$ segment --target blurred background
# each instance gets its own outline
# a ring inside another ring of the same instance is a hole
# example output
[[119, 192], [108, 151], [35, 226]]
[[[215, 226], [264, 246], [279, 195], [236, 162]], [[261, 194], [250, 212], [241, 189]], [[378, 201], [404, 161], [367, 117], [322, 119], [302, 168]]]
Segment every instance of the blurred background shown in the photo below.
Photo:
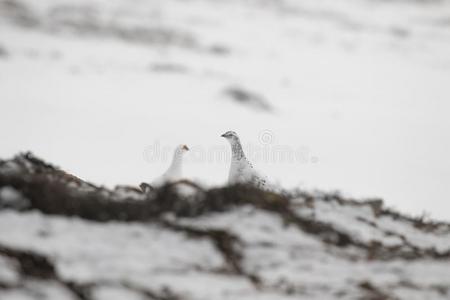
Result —
[[287, 188], [294, 187], [339, 191], [355, 197], [382, 197], [388, 205], [416, 215], [424, 212], [438, 219], [450, 221], [450, 1], [440, 0], [177, 0], [0, 0], [0, 158], [8, 158], [21, 151], [31, 150], [37, 155], [84, 179], [109, 186], [150, 181], [167, 168], [175, 144], [186, 143], [192, 150], [184, 168], [186, 176], [209, 185], [225, 184], [228, 175], [229, 146], [219, 135], [232, 129], [239, 134], [254, 165], [271, 180]]

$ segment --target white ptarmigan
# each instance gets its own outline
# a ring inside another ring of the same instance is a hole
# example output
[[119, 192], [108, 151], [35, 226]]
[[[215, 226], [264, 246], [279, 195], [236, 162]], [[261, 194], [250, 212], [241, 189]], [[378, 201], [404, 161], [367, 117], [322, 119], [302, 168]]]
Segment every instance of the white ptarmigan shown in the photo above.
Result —
[[173, 157], [171, 164], [167, 170], [163, 175], [152, 181], [150, 185], [142, 182], [140, 186], [144, 193], [146, 193], [155, 188], [163, 185], [169, 183], [175, 182], [183, 179], [182, 174], [183, 169], [182, 168], [182, 164], [183, 156], [189, 149], [187, 145], [182, 144], [177, 147], [174, 152]]
[[266, 182], [265, 178], [258, 174], [251, 164], [247, 159], [242, 148], [240, 140], [237, 134], [233, 131], [228, 131], [221, 136], [228, 140], [231, 146], [232, 153], [230, 169], [229, 174], [228, 184], [233, 185], [231, 184], [243, 183], [252, 184], [256, 186], [261, 188], [265, 186]]

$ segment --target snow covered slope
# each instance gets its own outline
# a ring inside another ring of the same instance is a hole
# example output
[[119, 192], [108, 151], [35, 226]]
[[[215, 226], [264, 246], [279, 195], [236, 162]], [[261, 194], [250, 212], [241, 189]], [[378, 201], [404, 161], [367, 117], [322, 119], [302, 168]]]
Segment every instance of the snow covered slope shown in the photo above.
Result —
[[[170, 158], [169, 148], [185, 142], [194, 148], [185, 173], [213, 185], [226, 182], [229, 154], [227, 146], [218, 134], [229, 130], [236, 130], [250, 150], [249, 159], [265, 174], [287, 186], [302, 186], [341, 190], [356, 195], [383, 197], [391, 205], [416, 214], [426, 211], [442, 219], [449, 219], [450, 177], [450, 160], [445, 159], [450, 151], [449, 127], [450, 61], [450, 1], [306, 0], [229, 0], [151, 0], [82, 0], [0, 0], [0, 94], [2, 113], [0, 120], [1, 155], [5, 157], [29, 149], [64, 166], [73, 172], [101, 184], [133, 183], [162, 174]], [[275, 152], [280, 148], [288, 154], [301, 153], [294, 159], [280, 159]], [[261, 155], [267, 149], [270, 156]]]
[[177, 194], [171, 185], [146, 195], [129, 187], [126, 195], [122, 189], [110, 190], [87, 183], [28, 154], [0, 163], [0, 300], [29, 299], [106, 299], [180, 299], [426, 299], [448, 299], [450, 295], [450, 224], [411, 218], [384, 208], [381, 200], [354, 201], [335, 194], [311, 193], [300, 191], [277, 194], [242, 185], [206, 190], [193, 185], [197, 192], [187, 197]]

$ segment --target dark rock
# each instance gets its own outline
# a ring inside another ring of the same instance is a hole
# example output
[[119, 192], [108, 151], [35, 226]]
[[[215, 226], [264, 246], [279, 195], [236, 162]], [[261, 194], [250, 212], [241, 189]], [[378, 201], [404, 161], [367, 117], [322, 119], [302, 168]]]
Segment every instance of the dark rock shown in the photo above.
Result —
[[225, 89], [223, 93], [228, 97], [232, 99], [238, 103], [261, 110], [266, 111], [272, 111], [272, 108], [264, 97], [254, 92], [252, 92], [240, 87], [230, 87]]

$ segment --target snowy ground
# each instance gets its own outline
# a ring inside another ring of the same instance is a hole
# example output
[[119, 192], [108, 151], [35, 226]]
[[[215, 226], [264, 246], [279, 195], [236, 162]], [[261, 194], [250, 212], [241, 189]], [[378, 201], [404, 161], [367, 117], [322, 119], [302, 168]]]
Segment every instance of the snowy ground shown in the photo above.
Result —
[[[147, 194], [136, 192], [124, 196], [121, 192], [106, 190], [80, 181], [29, 156], [21, 156], [12, 161], [0, 162], [0, 300], [30, 299], [63, 300], [120, 300], [125, 299], [158, 300], [263, 299], [267, 300], [302, 299], [444, 300], [450, 297], [450, 224], [410, 218], [385, 209], [380, 201], [357, 202], [334, 194], [318, 193], [298, 193], [289, 197], [248, 187], [236, 186], [206, 191], [198, 190], [196, 195], [189, 198], [173, 194], [167, 199], [167, 189]], [[123, 204], [120, 214], [113, 208]], [[143, 204], [149, 210], [135, 210]]]
[[[0, 244], [35, 251], [53, 259], [61, 278], [85, 284], [95, 282], [104, 283], [94, 289], [95, 299], [136, 299], [121, 296], [120, 292], [131, 295], [133, 290], [121, 286], [121, 281], [145, 289], [158, 291], [167, 288], [186, 299], [305, 299], [336, 299], [340, 296], [344, 299], [371, 299], [359, 285], [367, 281], [393, 297], [380, 299], [448, 299], [450, 282], [450, 262], [429, 260], [407, 261], [400, 260], [367, 262], [355, 249], [353, 255], [326, 245], [293, 227], [284, 228], [281, 221], [272, 215], [255, 211], [249, 208], [223, 215], [214, 215], [189, 223], [202, 228], [217, 228], [231, 230], [243, 241], [245, 269], [263, 278], [265, 287], [258, 289], [245, 277], [223, 274], [219, 271], [224, 265], [223, 259], [210, 241], [190, 239], [181, 233], [175, 233], [150, 225], [110, 223], [106, 225], [74, 219], [43, 216], [39, 213], [16, 214], [9, 212], [0, 212]], [[3, 299], [33, 299], [32, 288], [0, 293]], [[47, 299], [72, 299], [66, 290], [64, 297]], [[49, 291], [53, 286], [43, 284], [40, 289]], [[449, 239], [448, 233], [439, 240]], [[20, 295], [25, 298], [14, 298]]]
[[[154, 178], [166, 168], [168, 161], [162, 157], [167, 148], [184, 142], [193, 148], [186, 170], [187, 176], [212, 184], [221, 184], [226, 180], [228, 164], [222, 155], [229, 153], [228, 144], [218, 136], [226, 130], [236, 130], [254, 155], [249, 155], [256, 166], [270, 177], [286, 186], [302, 186], [341, 190], [354, 195], [383, 197], [389, 205], [416, 214], [426, 211], [438, 218], [450, 220], [450, 160], [446, 158], [450, 150], [449, 128], [450, 64], [450, 1], [384, 1], [366, 0], [326, 1], [218, 1], [206, 0], [64, 1], [0, 0], [0, 100], [2, 111], [0, 122], [0, 157], [8, 157], [20, 151], [30, 150], [63, 166], [75, 174], [101, 184], [136, 183]], [[254, 93], [254, 103], [237, 103], [229, 94], [230, 88]], [[285, 153], [301, 153], [296, 159], [270, 158], [281, 147]], [[269, 158], [263, 156], [262, 151], [268, 151]]]

